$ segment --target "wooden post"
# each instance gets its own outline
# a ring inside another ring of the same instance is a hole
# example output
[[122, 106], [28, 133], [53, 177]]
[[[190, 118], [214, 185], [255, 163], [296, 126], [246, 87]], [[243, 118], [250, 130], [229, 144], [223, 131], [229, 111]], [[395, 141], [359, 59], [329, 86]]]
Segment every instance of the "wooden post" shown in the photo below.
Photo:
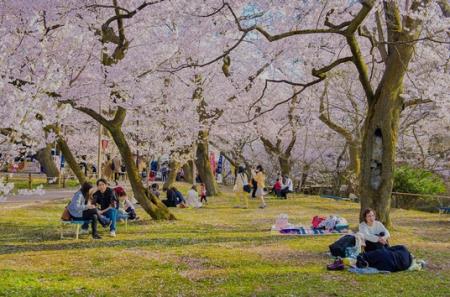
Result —
[[32, 187], [32, 178], [31, 173], [28, 173], [28, 189], [30, 189], [31, 191]]

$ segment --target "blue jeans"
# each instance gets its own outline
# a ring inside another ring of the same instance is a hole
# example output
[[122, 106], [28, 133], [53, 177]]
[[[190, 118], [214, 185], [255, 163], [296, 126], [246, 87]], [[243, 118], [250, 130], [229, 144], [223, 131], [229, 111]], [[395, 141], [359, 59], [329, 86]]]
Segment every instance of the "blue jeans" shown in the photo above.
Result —
[[103, 213], [103, 215], [111, 220], [110, 231], [114, 231], [116, 230], [117, 212], [118, 212], [117, 209], [113, 208], [111, 210], [110, 208], [107, 212]]

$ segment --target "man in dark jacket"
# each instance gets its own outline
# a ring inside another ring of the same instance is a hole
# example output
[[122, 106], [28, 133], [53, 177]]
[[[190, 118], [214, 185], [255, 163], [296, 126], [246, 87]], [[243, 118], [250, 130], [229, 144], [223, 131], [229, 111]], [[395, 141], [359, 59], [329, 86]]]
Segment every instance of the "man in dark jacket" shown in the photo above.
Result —
[[118, 202], [113, 190], [109, 187], [106, 180], [101, 178], [96, 182], [98, 190], [93, 194], [94, 199], [94, 203], [100, 205], [100, 213], [111, 220], [110, 231], [110, 236], [115, 237], [117, 214], [117, 202]]

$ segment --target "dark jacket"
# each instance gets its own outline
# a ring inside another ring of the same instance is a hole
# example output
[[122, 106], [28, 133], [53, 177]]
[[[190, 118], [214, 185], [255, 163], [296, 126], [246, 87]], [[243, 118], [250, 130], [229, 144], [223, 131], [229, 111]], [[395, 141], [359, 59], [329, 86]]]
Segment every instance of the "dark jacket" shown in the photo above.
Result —
[[111, 206], [115, 208], [118, 204], [117, 203], [117, 199], [112, 189], [108, 187], [104, 193], [101, 193], [98, 189], [93, 195], [95, 203], [100, 205], [100, 209], [103, 210]]
[[370, 267], [376, 268], [379, 270], [389, 271], [393, 272], [407, 270], [410, 266], [412, 262], [412, 257], [410, 253], [405, 246], [400, 245], [386, 248], [379, 249], [362, 254], [363, 259], [367, 261]]

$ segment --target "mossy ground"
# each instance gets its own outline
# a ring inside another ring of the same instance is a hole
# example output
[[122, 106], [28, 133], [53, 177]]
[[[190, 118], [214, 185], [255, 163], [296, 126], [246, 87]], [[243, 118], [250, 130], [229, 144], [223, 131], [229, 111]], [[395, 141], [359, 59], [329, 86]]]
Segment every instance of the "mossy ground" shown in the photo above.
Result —
[[[0, 207], [0, 296], [361, 296], [449, 296], [450, 270], [450, 216], [394, 209], [392, 214], [394, 226], [391, 244], [405, 244], [416, 257], [426, 259], [429, 265], [425, 271], [362, 276], [346, 272], [328, 272], [325, 267], [331, 260], [326, 254], [329, 245], [339, 237], [335, 236], [310, 237], [278, 236], [270, 235], [269, 229], [278, 214], [287, 213], [291, 222], [309, 224], [313, 215], [321, 214], [338, 214], [348, 219], [352, 227], [357, 227], [358, 204], [309, 196], [291, 195], [288, 200], [269, 200], [267, 209], [260, 210], [256, 201], [252, 201], [248, 210], [232, 208], [232, 194], [225, 189], [220, 197], [210, 198], [208, 206], [203, 209], [173, 209], [178, 221], [168, 222], [154, 222], [138, 208], [139, 215], [144, 219], [130, 224], [126, 234], [121, 223], [116, 238], [109, 237], [107, 230], [101, 230], [102, 240], [95, 241], [84, 235], [77, 242], [73, 239], [59, 240], [59, 218], [66, 201], [28, 205], [5, 204]], [[66, 233], [73, 233], [74, 228], [67, 228]]]

